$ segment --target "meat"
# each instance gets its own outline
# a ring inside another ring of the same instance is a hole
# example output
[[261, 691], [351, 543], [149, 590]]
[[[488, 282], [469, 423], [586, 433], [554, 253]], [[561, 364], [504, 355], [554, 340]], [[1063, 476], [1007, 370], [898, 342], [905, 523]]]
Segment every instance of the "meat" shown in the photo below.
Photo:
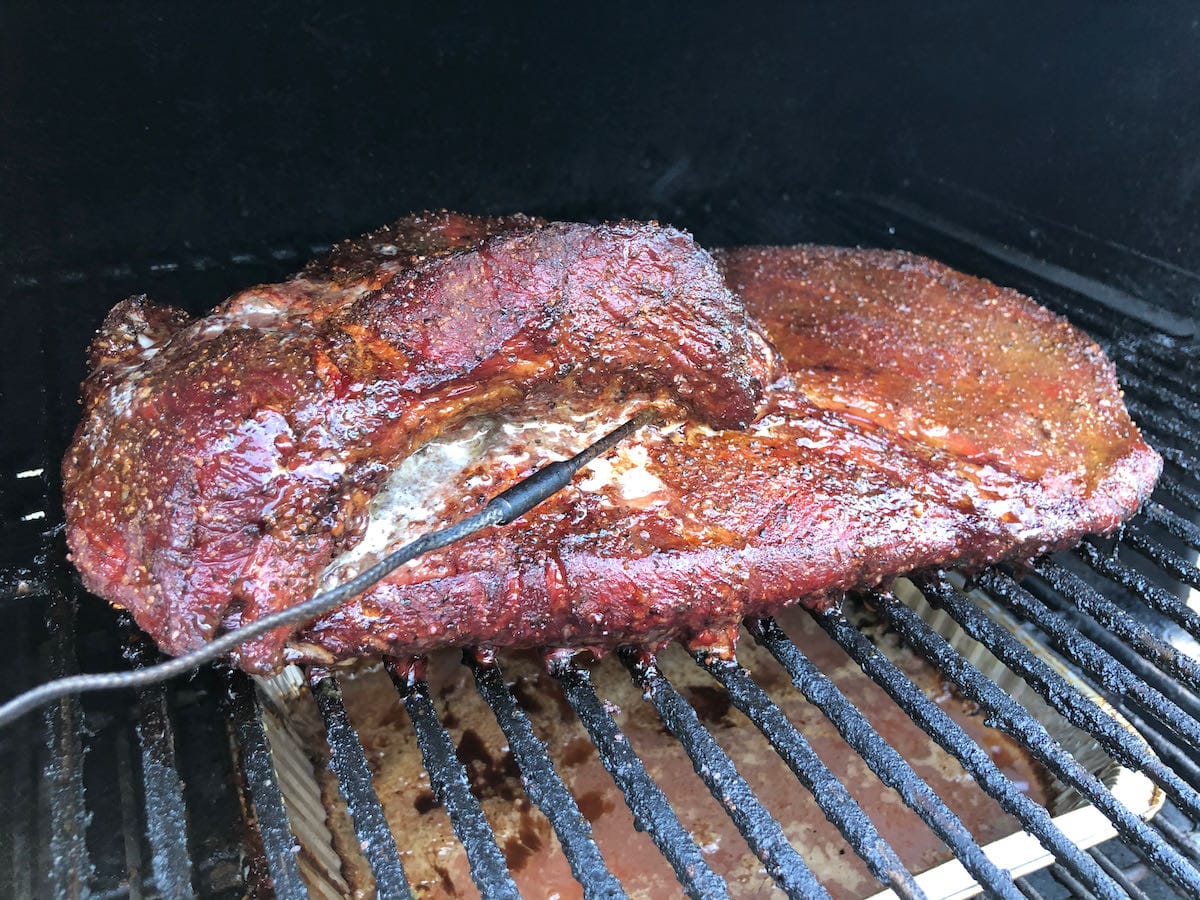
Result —
[[1017, 293], [907, 253], [802, 246], [798, 248], [747, 248], [717, 253], [729, 283], [779, 347], [796, 389], [814, 403], [854, 421], [867, 422], [978, 464], [990, 464], [1029, 480], [1073, 478], [1090, 493], [1124, 456], [1138, 450], [1151, 460], [1120, 399], [1113, 368], [1095, 343], [1065, 321]]
[[797, 601], [816, 606], [909, 570], [1034, 556], [1120, 524], [1151, 490], [1161, 464], [1128, 419], [1110, 365], [1092, 341], [1022, 296], [907, 254], [810, 248], [754, 248], [718, 253], [721, 269], [680, 232], [649, 225], [585, 226], [443, 216], [410, 219], [340, 248], [287, 283], [248, 290], [197, 322], [137, 298], [113, 310], [94, 346], [83, 421], [64, 466], [69, 543], [88, 588], [127, 608], [168, 653], [194, 648], [217, 631], [285, 606], [366, 566], [395, 543], [468, 513], [548, 460], [570, 455], [647, 403], [661, 407], [663, 419], [597, 463], [572, 486], [516, 522], [422, 558], [294, 637], [278, 633], [242, 652], [242, 666], [264, 672], [286, 660], [328, 662], [364, 654], [417, 655], [442, 646], [590, 647], [656, 646], [673, 639], [720, 650], [731, 647], [739, 620]]
[[[493, 222], [448, 216], [410, 219], [284, 284], [247, 290], [197, 322], [136, 297], [113, 309], [92, 349], [93, 372], [84, 386], [84, 416], [64, 464], [67, 528], [72, 556], [89, 589], [126, 608], [168, 653], [179, 653], [207, 641], [228, 617], [257, 618], [309, 595], [335, 551], [358, 539], [366, 505], [388, 471], [417, 448], [465, 419], [519, 406], [533, 393], [592, 397], [601, 407], [635, 393], [718, 427], [742, 427], [754, 417], [774, 365], [773, 354], [722, 281], [712, 259], [681, 232], [651, 225], [590, 226], [511, 220]], [[244, 650], [241, 662], [262, 671], [277, 665], [286, 634], [275, 633]], [[385, 260], [364, 272], [353, 260], [365, 252]]]

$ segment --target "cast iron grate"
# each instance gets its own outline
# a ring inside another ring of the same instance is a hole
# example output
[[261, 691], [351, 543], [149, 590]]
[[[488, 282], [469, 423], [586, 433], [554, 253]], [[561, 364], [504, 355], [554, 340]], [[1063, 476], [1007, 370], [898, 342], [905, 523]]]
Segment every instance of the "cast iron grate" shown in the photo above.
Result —
[[[875, 774], [938, 836], [989, 894], [1007, 897], [1200, 895], [1200, 776], [1199, 617], [1183, 598], [1200, 585], [1195, 553], [1200, 544], [1200, 409], [1189, 389], [1200, 369], [1185, 338], [1114, 311], [982, 249], [918, 211], [868, 199], [835, 197], [818, 204], [845, 243], [901, 245], [1024, 290], [1091, 331], [1114, 360], [1136, 419], [1168, 461], [1157, 497], [1116, 540], [1087, 542], [1075, 552], [1036, 562], [1028, 573], [994, 568], [965, 583], [936, 574], [917, 581], [928, 603], [948, 615], [1121, 765], [1143, 772], [1170, 800], [1164, 812], [1147, 823], [1126, 808], [1022, 707], [953, 648], [906, 604], [886, 593], [870, 599], [890, 626], [1048, 770], [1105, 813], [1121, 840], [1086, 852], [1070, 842], [1044, 808], [1024, 795], [982, 748], [840, 612], [814, 616], [839, 647], [1055, 858], [1044, 874], [1017, 880], [990, 860], [958, 817], [772, 619], [747, 622], [749, 632]], [[68, 700], [0, 737], [8, 776], [0, 784], [5, 809], [30, 812], [28, 826], [5, 830], [0, 875], [6, 895], [237, 896], [247, 890], [298, 898], [307, 892], [258, 692], [244, 675], [210, 672], [182, 687], [151, 689], [128, 702]], [[26, 379], [37, 395], [3, 411], [7, 421], [28, 421], [43, 454], [4, 448], [5, 603], [25, 603], [10, 619], [14, 645], [39, 648], [38, 658], [11, 661], [1, 674], [13, 689], [79, 665], [153, 658], [130, 629], [124, 642], [95, 646], [97, 632], [111, 632], [111, 620], [79, 597], [53, 525], [59, 509], [53, 465], [70, 425], [71, 378], [55, 388], [60, 339], [43, 328], [40, 342], [17, 348], [2, 364], [15, 385]], [[807, 863], [686, 699], [649, 656], [622, 654], [630, 675], [777, 886], [790, 896], [826, 896]], [[766, 739], [881, 884], [902, 897], [924, 896], [912, 873], [773, 698], [736, 662], [696, 659]], [[724, 897], [729, 891], [632, 748], [584, 669], [558, 660], [551, 672], [633, 813], [692, 897]], [[494, 660], [466, 656], [465, 663], [508, 742], [529, 798], [546, 816], [586, 897], [623, 896], [586, 821]], [[425, 681], [397, 668], [391, 676], [412, 723], [432, 788], [448, 812], [483, 897], [517, 896], [517, 888]], [[344, 705], [337, 673], [313, 669], [306, 674], [324, 724], [332, 767], [380, 896], [404, 896], [410, 887], [374, 786], [366, 753]], [[171, 265], [21, 279], [13, 289], [61, 294], [88, 289], [89, 279], [203, 278], [232, 290], [258, 265], [263, 273], [309, 253], [286, 248], [218, 263], [204, 258]], [[1134, 726], [1153, 753], [972, 601], [971, 589], [982, 590], [1054, 650]], [[223, 722], [230, 727], [203, 732], [201, 722]]]

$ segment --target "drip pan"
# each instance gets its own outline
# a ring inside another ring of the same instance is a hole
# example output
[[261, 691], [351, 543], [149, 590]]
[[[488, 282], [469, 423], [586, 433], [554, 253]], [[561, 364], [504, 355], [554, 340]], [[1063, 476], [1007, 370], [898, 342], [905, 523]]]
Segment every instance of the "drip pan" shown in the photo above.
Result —
[[[435, 803], [402, 702], [378, 666], [360, 666], [339, 672], [345, 702], [366, 751], [374, 782], [415, 894], [422, 896], [477, 896], [463, 850], [454, 839], [448, 815]], [[313, 897], [375, 896], [373, 877], [351, 830], [347, 809], [327, 768], [329, 753], [319, 715], [302, 674], [294, 668], [275, 678], [257, 680], [264, 719], [291, 825], [300, 843], [299, 866]], [[525, 896], [582, 896], [547, 821], [527, 800], [503, 735], [457, 657], [447, 654], [430, 660], [430, 690], [518, 886]], [[816, 807], [807, 791], [783, 765], [752, 724], [731, 707], [722, 689], [677, 646], [660, 653], [659, 665], [746, 778], [822, 883], [837, 897], [888, 897]], [[505, 677], [589, 822], [605, 860], [631, 897], [678, 893], [679, 885], [647, 836], [634, 829], [623, 797], [608, 777], [553, 681], [530, 654], [499, 659]], [[1050, 864], [1054, 858], [978, 788], [957, 763], [916, 726], [798, 609], [780, 614], [779, 622], [811, 661], [834, 680], [968, 826], [994, 862], [1019, 877]], [[595, 688], [714, 869], [727, 879], [732, 896], [782, 895], [694, 774], [690, 763], [619, 663], [610, 657], [591, 668]], [[867, 811], [931, 898], [969, 897], [980, 888], [950, 851], [843, 745], [830, 723], [793, 688], [782, 669], [746, 634], [738, 650], [739, 659]], [[986, 727], [970, 704], [954, 695], [937, 670], [908, 649], [859, 602], [847, 600], [847, 612], [874, 642], [974, 737], [1011, 779], [1024, 782], [1067, 838], [1085, 849], [1117, 834], [1105, 816], [1051, 776], [1002, 733]], [[1055, 739], [1137, 815], [1149, 819], [1165, 799], [1147, 777], [1117, 765], [1089, 735], [1075, 728], [945, 614], [930, 607], [910, 582], [899, 580], [894, 591], [970, 662], [1034, 715]], [[972, 591], [971, 598], [1065, 679], [1141, 740], [1122, 717], [985, 595]]]
[[[932, 608], [911, 583], [898, 580], [895, 593], [952, 645], [963, 657], [1031, 713], [1063, 747], [1112, 792], [1116, 799], [1144, 820], [1153, 817], [1163, 805], [1165, 794], [1141, 772], [1134, 772], [1114, 762], [1092, 737], [1074, 726], [1047, 704], [1031, 687], [965, 632], [948, 614]], [[1117, 836], [1117, 831], [1107, 817], [1072, 789], [1052, 780], [1048, 785], [1052, 795], [1046, 806], [1059, 830], [1076, 845], [1085, 850]], [[1151, 752], [1132, 725], [1044, 645], [1019, 626], [1014, 618], [979, 590], [966, 593], [993, 620], [1003, 625], [1030, 651], [1119, 724]], [[1053, 864], [1054, 858], [1031, 834], [1019, 831], [983, 846], [989, 858], [1016, 878]], [[931, 899], [947, 900], [979, 895], [980, 887], [955, 858], [915, 876], [918, 883]], [[875, 894], [871, 900], [897, 896], [889, 890]], [[950, 576], [960, 588], [963, 584], [961, 577]]]

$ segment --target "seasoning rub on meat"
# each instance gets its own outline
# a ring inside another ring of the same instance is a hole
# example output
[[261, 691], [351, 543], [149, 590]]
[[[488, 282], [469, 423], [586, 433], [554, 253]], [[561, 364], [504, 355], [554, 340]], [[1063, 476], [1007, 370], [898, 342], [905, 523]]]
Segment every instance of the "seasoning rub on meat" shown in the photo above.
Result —
[[652, 224], [578, 225], [515, 218], [481, 219], [442, 213], [413, 217], [341, 246], [285, 283], [252, 288], [197, 320], [138, 296], [114, 308], [93, 344], [82, 421], [64, 464], [68, 542], [88, 589], [127, 609], [165, 651], [177, 654], [359, 571], [397, 543], [469, 513], [546, 462], [572, 454], [645, 405], [660, 407], [660, 420], [593, 465], [570, 487], [517, 521], [423, 557], [295, 635], [275, 633], [243, 649], [238, 664], [265, 673], [288, 661], [332, 661], [368, 654], [415, 656], [443, 646], [609, 648], [625, 644], [654, 647], [673, 639], [720, 650], [732, 646], [739, 620], [797, 602], [814, 606], [913, 569], [1031, 557], [1116, 527], [1148, 496], [1162, 464], [1128, 419], [1111, 366], [1093, 341], [1024, 297], [909, 254], [800, 247], [719, 251], [715, 262], [684, 233]]

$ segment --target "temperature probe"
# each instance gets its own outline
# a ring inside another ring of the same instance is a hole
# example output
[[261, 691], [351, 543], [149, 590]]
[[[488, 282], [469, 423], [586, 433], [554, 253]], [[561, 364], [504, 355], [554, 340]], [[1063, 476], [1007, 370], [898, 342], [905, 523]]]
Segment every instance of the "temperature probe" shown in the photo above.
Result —
[[75, 693], [143, 687], [187, 673], [276, 628], [300, 625], [333, 609], [382, 580], [400, 566], [428, 552], [455, 543], [487, 527], [508, 524], [567, 486], [576, 473], [652, 420], [658, 414], [651, 408], [642, 411], [568, 460], [552, 462], [491, 499], [482, 510], [440, 530], [430, 532], [401, 547], [350, 580], [318, 594], [305, 601], [225, 633], [199, 649], [145, 668], [124, 672], [79, 674], [55, 679], [24, 692], [0, 706], [0, 727], [51, 701]]

